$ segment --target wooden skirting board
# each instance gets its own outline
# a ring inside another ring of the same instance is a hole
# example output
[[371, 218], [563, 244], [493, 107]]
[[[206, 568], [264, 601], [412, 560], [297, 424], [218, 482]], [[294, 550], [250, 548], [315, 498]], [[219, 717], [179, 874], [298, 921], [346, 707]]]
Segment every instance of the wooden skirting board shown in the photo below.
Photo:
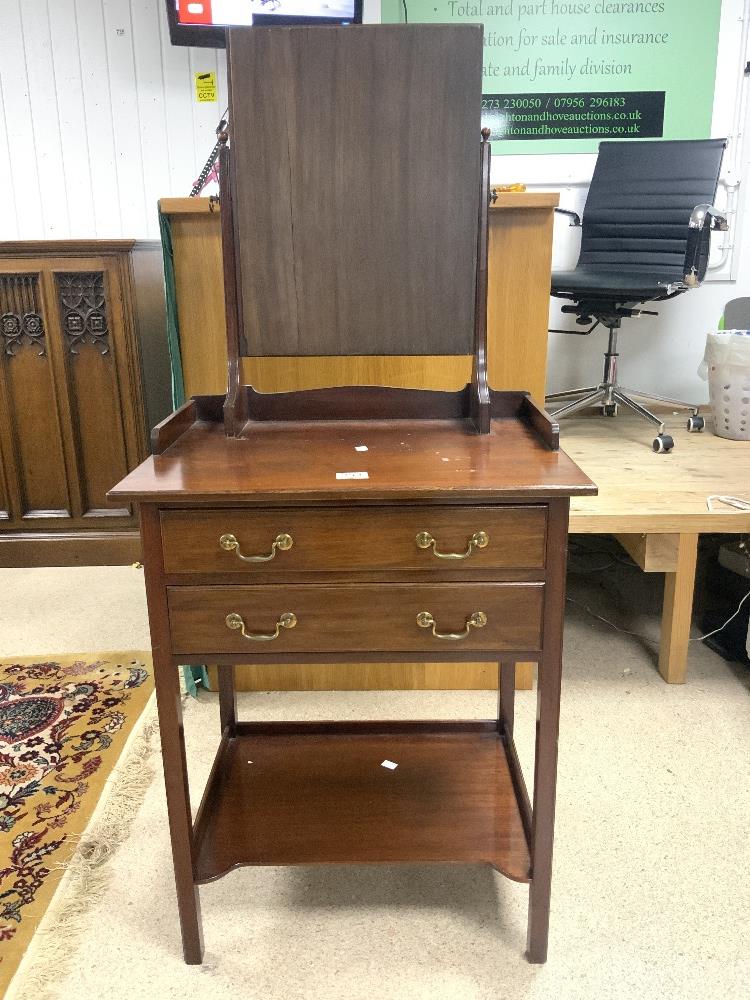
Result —
[[14, 568], [65, 566], [126, 565], [138, 562], [141, 558], [140, 534], [137, 530], [104, 532], [100, 531], [78, 532], [19, 532], [0, 534], [0, 568]]

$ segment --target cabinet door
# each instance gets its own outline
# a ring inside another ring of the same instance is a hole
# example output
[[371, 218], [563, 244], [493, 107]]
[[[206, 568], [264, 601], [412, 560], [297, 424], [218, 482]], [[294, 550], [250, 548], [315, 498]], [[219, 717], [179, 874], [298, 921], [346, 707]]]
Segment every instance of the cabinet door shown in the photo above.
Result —
[[5, 476], [0, 478], [0, 507], [7, 502], [5, 526], [24, 529], [119, 528], [136, 523], [131, 507], [112, 507], [105, 493], [142, 459], [145, 448], [140, 370], [131, 312], [128, 260], [123, 254], [110, 256], [33, 258], [0, 262], [0, 310], [2, 317], [2, 360], [0, 364], [0, 438]]
[[6, 524], [72, 518], [73, 511], [62, 441], [63, 434], [51, 346], [48, 304], [45, 300], [42, 274], [37, 262], [29, 261], [30, 266], [0, 274], [0, 319], [2, 334], [0, 341], [0, 444], [3, 474], [0, 478], [0, 504]]
[[131, 381], [127, 363], [126, 322], [121, 275], [107, 260], [78, 261], [73, 268], [65, 262], [55, 262], [48, 275], [55, 304], [54, 323], [60, 333], [57, 339], [60, 382], [64, 385], [70, 425], [69, 462], [75, 470], [77, 514], [85, 518], [122, 518], [131, 515], [130, 507], [112, 508], [105, 495], [140, 459], [132, 442]]

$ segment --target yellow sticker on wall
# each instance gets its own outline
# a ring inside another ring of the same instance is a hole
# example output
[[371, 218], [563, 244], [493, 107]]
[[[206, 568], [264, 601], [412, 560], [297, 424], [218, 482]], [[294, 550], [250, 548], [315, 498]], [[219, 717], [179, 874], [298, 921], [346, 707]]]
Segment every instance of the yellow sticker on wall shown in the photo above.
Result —
[[194, 73], [195, 83], [196, 100], [200, 103], [213, 102], [217, 102], [217, 85], [215, 72], [207, 72], [203, 73]]

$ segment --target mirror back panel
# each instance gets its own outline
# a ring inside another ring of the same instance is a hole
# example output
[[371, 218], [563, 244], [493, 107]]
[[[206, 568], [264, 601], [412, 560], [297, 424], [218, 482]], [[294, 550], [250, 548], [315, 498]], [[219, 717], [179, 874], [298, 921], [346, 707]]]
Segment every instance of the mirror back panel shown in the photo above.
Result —
[[472, 352], [478, 212], [482, 45], [481, 25], [368, 25], [318, 28], [256, 28], [229, 32], [229, 55], [232, 197], [240, 306], [240, 343], [243, 356], [468, 354]]

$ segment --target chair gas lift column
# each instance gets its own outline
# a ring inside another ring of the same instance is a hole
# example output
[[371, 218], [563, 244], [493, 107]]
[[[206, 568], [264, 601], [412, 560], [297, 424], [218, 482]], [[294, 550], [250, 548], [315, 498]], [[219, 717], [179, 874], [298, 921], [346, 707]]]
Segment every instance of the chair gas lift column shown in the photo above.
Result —
[[546, 397], [547, 403], [569, 400], [551, 413], [558, 420], [597, 403], [605, 416], [614, 417], [621, 404], [657, 427], [652, 449], [659, 453], [669, 452], [675, 445], [661, 418], [637, 400], [641, 399], [690, 409], [687, 430], [700, 432], [705, 424], [698, 405], [646, 391], [623, 387], [618, 380], [618, 337], [623, 319], [659, 313], [641, 308], [642, 303], [666, 301], [700, 286], [707, 271], [712, 229], [727, 231], [727, 218], [713, 206], [725, 143], [721, 138], [708, 140], [601, 142], [582, 220], [573, 210], [555, 209], [571, 218], [570, 226], [582, 228], [580, 257], [574, 271], [553, 272], [551, 291], [555, 297], [571, 300], [573, 304], [562, 306], [562, 312], [576, 316], [576, 324], [589, 329], [550, 331], [587, 336], [602, 324], [609, 332], [602, 380], [598, 385], [552, 393]]

